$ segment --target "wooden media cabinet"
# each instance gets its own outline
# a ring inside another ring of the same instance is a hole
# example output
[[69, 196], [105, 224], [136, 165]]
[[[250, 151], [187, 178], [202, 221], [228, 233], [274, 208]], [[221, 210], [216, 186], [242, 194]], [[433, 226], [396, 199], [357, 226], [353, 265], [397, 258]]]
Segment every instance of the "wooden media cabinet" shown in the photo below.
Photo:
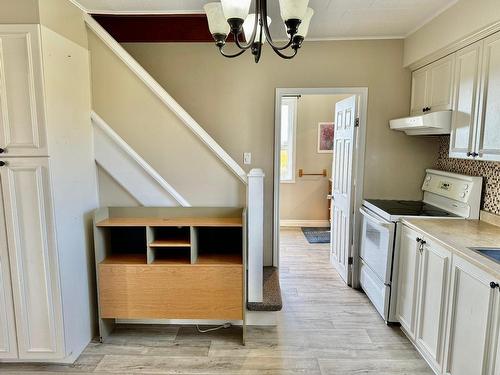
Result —
[[112, 207], [97, 209], [94, 216], [94, 230], [100, 337], [102, 342], [114, 328], [116, 320], [145, 320], [149, 319], [242, 321], [245, 332], [245, 263], [246, 255], [245, 210], [241, 208], [224, 208], [210, 207], [206, 208], [184, 207], [161, 208], [141, 207]]

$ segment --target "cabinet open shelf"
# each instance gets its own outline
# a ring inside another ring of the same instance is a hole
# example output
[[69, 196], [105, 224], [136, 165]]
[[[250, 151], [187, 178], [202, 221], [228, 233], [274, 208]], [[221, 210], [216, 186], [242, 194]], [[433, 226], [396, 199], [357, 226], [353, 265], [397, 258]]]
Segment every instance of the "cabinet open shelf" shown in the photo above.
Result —
[[190, 240], [174, 239], [164, 239], [162, 240], [156, 240], [149, 244], [150, 247], [157, 248], [169, 248], [174, 247], [172, 248], [181, 247], [191, 247], [191, 245]]
[[99, 321], [101, 336], [106, 336], [114, 326], [116, 319], [183, 319], [224, 320], [244, 320], [245, 261], [244, 232], [245, 211], [241, 208], [206, 208], [182, 207], [162, 208], [140, 207], [135, 208], [117, 207], [100, 209], [95, 212], [96, 270], [98, 275]]
[[242, 265], [242, 256], [238, 254], [205, 254], [203, 255], [199, 255], [195, 264], [198, 265], [214, 265], [212, 266], [221, 265]]
[[126, 264], [135, 265], [143, 265], [147, 264], [146, 259], [146, 254], [128, 254], [117, 254], [111, 255], [104, 259], [100, 264], [117, 265], [122, 265]]

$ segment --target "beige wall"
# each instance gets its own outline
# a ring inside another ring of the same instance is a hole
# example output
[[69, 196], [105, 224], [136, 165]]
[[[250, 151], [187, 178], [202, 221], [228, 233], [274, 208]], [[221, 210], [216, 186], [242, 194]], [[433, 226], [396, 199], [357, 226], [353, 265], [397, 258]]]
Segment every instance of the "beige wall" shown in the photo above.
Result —
[[83, 17], [83, 12], [68, 0], [39, 0], [39, 11], [40, 23], [55, 32], [86, 49], [88, 49], [87, 35], [85, 23]]
[[[328, 180], [331, 176], [333, 153], [317, 153], [318, 127], [318, 122], [333, 122], [335, 103], [347, 97], [346, 95], [302, 95], [297, 101], [296, 148], [295, 183], [280, 183], [280, 220], [328, 220], [328, 205], [326, 197], [328, 193]], [[325, 168], [329, 177], [311, 176], [298, 177], [298, 171], [301, 167], [306, 173], [319, 173]]]
[[15, 23], [24, 24], [33, 24], [39, 22], [38, 0], [0, 0], [0, 24], [17, 24]]
[[[89, 30], [88, 35], [91, 54], [93, 104], [93, 108], [111, 127], [191, 204], [195, 206], [245, 206], [245, 191], [243, 183], [224, 164], [148, 89], [108, 47], [103, 44], [93, 32]], [[127, 199], [120, 203], [115, 196], [111, 202], [100, 199], [103, 205], [126, 205], [131, 202]], [[107, 180], [100, 180], [100, 191], [110, 191], [112, 187], [106, 186]]]
[[414, 33], [407, 37], [404, 43], [404, 65], [407, 66], [425, 57], [430, 54], [455, 42], [496, 22], [500, 22], [500, 4], [498, 0], [459, 0], [458, 2], [418, 30]]
[[[265, 48], [261, 62], [255, 65], [251, 56], [246, 55], [236, 59], [226, 59], [220, 56], [213, 44], [124, 44], [126, 48], [206, 130], [236, 161], [242, 164], [243, 151], [252, 151], [252, 166], [244, 166], [247, 170], [252, 167], [262, 167], [266, 173], [265, 188], [265, 235], [266, 263], [271, 263], [271, 244], [273, 201], [273, 161], [275, 88], [284, 87], [369, 87], [365, 182], [365, 196], [372, 198], [421, 198], [420, 186], [425, 168], [432, 166], [437, 156], [437, 142], [431, 138], [410, 137], [400, 132], [390, 131], [388, 124], [389, 119], [409, 115], [410, 73], [402, 67], [403, 42], [399, 40], [362, 41], [306, 42], [298, 57], [289, 61], [278, 58], [269, 48]], [[142, 133], [136, 133], [136, 137], [143, 137]]]
[[102, 168], [98, 166], [97, 169], [99, 185], [99, 198], [101, 207], [117, 206], [128, 207], [140, 206], [140, 203]]

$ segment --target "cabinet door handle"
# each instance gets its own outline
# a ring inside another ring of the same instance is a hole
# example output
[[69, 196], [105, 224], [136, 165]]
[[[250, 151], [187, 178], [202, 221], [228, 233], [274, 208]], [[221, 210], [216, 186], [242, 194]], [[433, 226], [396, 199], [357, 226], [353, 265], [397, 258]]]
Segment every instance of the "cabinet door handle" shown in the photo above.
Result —
[[6, 165], [7, 163], [3, 161], [0, 161], [0, 167], [2, 167]]
[[416, 240], [416, 242], [420, 242], [423, 240], [421, 238], [417, 237]]
[[472, 155], [471, 156], [475, 157], [479, 156], [479, 154], [475, 152], [474, 152], [470, 154]]
[[472, 156], [472, 152], [467, 152], [467, 154], [465, 155], [469, 156], [467, 157]]
[[0, 154], [5, 152], [6, 150], [4, 148], [0, 148]]
[[495, 282], [491, 281], [493, 282], [490, 282], [490, 287], [493, 289], [498, 288], [500, 287], [499, 283]]

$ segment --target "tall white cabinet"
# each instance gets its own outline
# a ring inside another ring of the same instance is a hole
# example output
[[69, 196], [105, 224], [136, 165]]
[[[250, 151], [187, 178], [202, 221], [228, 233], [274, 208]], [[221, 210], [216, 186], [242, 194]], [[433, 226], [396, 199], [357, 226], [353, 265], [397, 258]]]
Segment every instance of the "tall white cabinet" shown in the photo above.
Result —
[[[90, 112], [90, 83], [88, 67], [88, 55], [84, 48], [76, 47], [60, 35], [39, 25], [0, 25], [0, 355], [0, 360], [17, 361], [72, 362], [91, 338], [91, 299], [88, 266], [91, 255], [86, 227], [90, 211], [97, 206], [96, 186], [91, 153]], [[69, 189], [77, 195], [70, 196]]]
[[498, 109], [500, 105], [500, 31], [457, 52], [456, 53], [457, 67], [455, 75], [453, 113], [452, 118], [452, 129], [450, 141], [450, 157], [484, 160], [500, 161], [500, 117]]

